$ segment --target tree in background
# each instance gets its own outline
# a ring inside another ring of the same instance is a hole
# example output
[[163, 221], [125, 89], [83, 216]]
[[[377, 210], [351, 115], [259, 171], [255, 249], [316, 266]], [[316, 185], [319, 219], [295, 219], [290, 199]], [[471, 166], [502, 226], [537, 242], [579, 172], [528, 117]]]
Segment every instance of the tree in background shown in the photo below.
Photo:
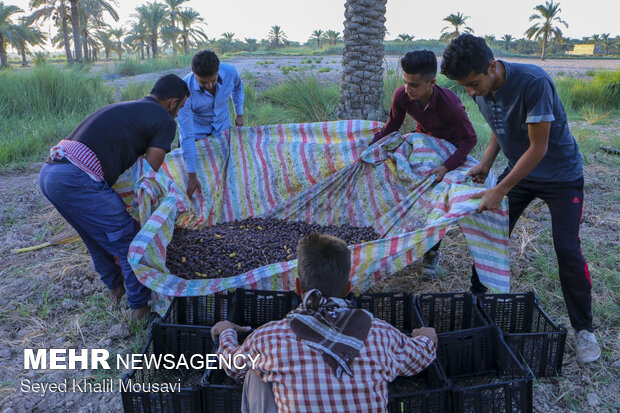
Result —
[[525, 34], [528, 39], [538, 39], [542, 37], [542, 45], [541, 60], [545, 60], [547, 48], [547, 42], [551, 39], [561, 42], [563, 38], [561, 29], [555, 26], [554, 22], [562, 24], [568, 29], [568, 24], [564, 21], [560, 19], [559, 14], [561, 10], [559, 7], [559, 2], [554, 4], [553, 0], [545, 2], [545, 5], [537, 5], [534, 9], [539, 13], [530, 15], [529, 21], [533, 21], [537, 20], [538, 22], [526, 30]]
[[18, 37], [18, 26], [13, 23], [11, 19], [14, 14], [23, 13], [22, 9], [13, 5], [5, 5], [4, 2], [0, 1], [0, 67], [7, 66], [8, 62], [7, 54], [6, 50], [9, 45], [14, 45], [14, 43]]
[[110, 59], [110, 54], [114, 49], [114, 43], [109, 32], [106, 30], [99, 30], [95, 33], [95, 37], [99, 43], [101, 47], [103, 47], [105, 55], [105, 59], [108, 60]]
[[66, 0], [31, 0], [29, 5], [31, 9], [35, 9], [32, 15], [34, 21], [41, 19], [44, 21], [49, 19], [53, 20], [55, 24], [60, 26], [60, 32], [62, 39], [62, 46], [64, 46], [67, 62], [72, 64], [73, 58], [71, 48], [69, 30], [67, 22], [70, 20], [69, 10], [67, 6]]
[[268, 39], [273, 47], [276, 48], [276, 49], [280, 47], [282, 43], [286, 40], [286, 34], [282, 31], [280, 26], [276, 25], [275, 25], [273, 26], [272, 26], [270, 31], [268, 35]]
[[512, 41], [513, 40], [514, 40], [513, 36], [509, 34], [505, 34], [502, 38], [502, 41], [504, 41], [504, 46], [506, 51], [510, 50], [509, 49], [509, 46]]
[[123, 40], [123, 36], [125, 35], [125, 31], [122, 26], [117, 28], [111, 28], [109, 31], [110, 38], [113, 42], [113, 50], [116, 51], [120, 61], [122, 57], [124, 51]]
[[164, 5], [156, 2], [148, 2], [144, 5], [140, 6], [136, 8], [138, 18], [145, 26], [148, 37], [153, 58], [157, 58], [159, 55], [158, 43], [160, 30], [164, 23], [167, 13]]
[[[464, 16], [462, 13], [458, 12], [455, 14], [451, 14], [442, 20], [451, 24], [451, 26], [444, 27], [441, 31], [440, 41], [449, 42], [463, 33], [473, 33], [474, 31], [471, 27], [465, 26], [461, 31], [461, 26], [464, 26], [466, 21], [470, 16]], [[453, 31], [449, 31], [453, 29]]]
[[611, 46], [612, 46], [615, 40], [614, 39], [610, 37], [610, 33], [603, 33], [600, 38], [602, 43], [603, 43], [605, 50], [605, 56], [608, 56], [609, 48]]
[[406, 34], [399, 34], [397, 39], [395, 40], [403, 42], [412, 42], [415, 36], [410, 35]]
[[341, 40], [339, 32], [332, 30], [327, 30], [325, 33], [325, 38], [328, 42], [329, 44], [333, 45], [337, 44]]
[[32, 26], [34, 22], [32, 16], [28, 17], [19, 17], [19, 22], [15, 27], [14, 38], [13, 36], [12, 45], [20, 54], [22, 58], [22, 66], [28, 66], [27, 57], [29, 46], [34, 46], [43, 44], [45, 42], [46, 38], [45, 34], [41, 32], [38, 28]]
[[320, 45], [321, 39], [323, 39], [325, 34], [323, 31], [324, 30], [314, 30], [312, 33], [311, 38], [316, 40], [317, 44], [317, 47], [319, 48], [322, 46]]
[[205, 42], [209, 39], [200, 26], [204, 24], [204, 20], [196, 10], [189, 8], [185, 8], [179, 12], [179, 20], [181, 24], [181, 32], [184, 54], [189, 54], [189, 46], [192, 41], [197, 42]]

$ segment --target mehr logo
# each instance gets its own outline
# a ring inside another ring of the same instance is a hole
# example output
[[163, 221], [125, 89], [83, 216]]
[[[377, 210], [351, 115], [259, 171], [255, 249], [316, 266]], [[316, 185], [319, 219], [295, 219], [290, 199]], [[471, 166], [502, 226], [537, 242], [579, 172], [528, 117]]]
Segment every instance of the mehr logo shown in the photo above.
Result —
[[73, 349], [37, 349], [35, 354], [35, 349], [24, 349], [24, 369], [60, 370], [71, 369], [77, 369], [76, 364], [80, 364], [80, 369], [96, 369], [100, 368], [107, 369], [111, 369], [108, 362], [109, 352], [104, 349], [83, 349], [79, 350]]

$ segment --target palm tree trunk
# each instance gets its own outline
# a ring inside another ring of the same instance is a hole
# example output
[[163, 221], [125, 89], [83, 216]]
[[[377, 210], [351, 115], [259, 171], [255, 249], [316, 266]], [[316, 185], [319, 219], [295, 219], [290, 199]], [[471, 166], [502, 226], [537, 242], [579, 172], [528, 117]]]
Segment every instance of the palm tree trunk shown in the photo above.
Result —
[[188, 48], [189, 44], [188, 39], [186, 34], [183, 34], [182, 36], [183, 40], [183, 44], [184, 54], [187, 55], [188, 53]]
[[343, 69], [339, 103], [336, 112], [337, 116], [342, 119], [361, 119], [384, 120], [386, 115], [382, 107], [383, 89], [383, 71], [385, 24], [386, 0], [347, 0], [345, 6], [345, 18], [343, 36], [344, 40]]
[[6, 48], [5, 44], [4, 37], [1, 33], [0, 36], [0, 67], [2, 67], [7, 66], [8, 62], [8, 60], [5, 48]]
[[141, 58], [143, 61], [145, 57], [144, 54], [144, 45], [142, 41], [140, 43], [140, 52]]
[[78, 0], [70, 0], [71, 8], [71, 18], [73, 30], [73, 36], [75, 52], [75, 60], [80, 63], [82, 62], [82, 43], [80, 33], [79, 8]]
[[89, 56], [88, 53], [89, 52], [88, 47], [88, 40], [87, 35], [85, 31], [83, 31], [82, 36], [82, 43], [84, 56], [84, 60], [87, 61]]
[[146, 46], [147, 58], [150, 59], [150, 48], [147, 42]]
[[69, 37], [69, 32], [66, 17], [66, 13], [65, 4], [63, 0], [60, 5], [60, 9], [59, 11], [61, 16], [62, 26], [62, 31], [63, 39], [67, 60], [69, 64], [73, 63], [73, 58], [71, 50], [70, 42]]
[[28, 64], [26, 56], [26, 48], [21, 46], [20, 51], [22, 58], [22, 66], [27, 68]]
[[542, 47], [541, 60], [545, 61], [546, 53], [547, 37], [547, 33], [544, 33], [543, 36]]
[[157, 40], [156, 36], [153, 36], [151, 40], [151, 46], [153, 54], [153, 58], [157, 58], [158, 57], [158, 53]]

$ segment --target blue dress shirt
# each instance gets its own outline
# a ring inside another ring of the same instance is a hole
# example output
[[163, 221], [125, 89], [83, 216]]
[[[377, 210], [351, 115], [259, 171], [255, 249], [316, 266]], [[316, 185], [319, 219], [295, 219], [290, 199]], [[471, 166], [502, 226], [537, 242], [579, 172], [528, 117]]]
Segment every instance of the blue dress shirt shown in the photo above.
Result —
[[196, 156], [196, 140], [204, 138], [210, 134], [218, 134], [230, 128], [231, 124], [229, 113], [229, 101], [232, 95], [233, 104], [237, 115], [243, 115], [244, 96], [243, 83], [235, 67], [231, 64], [221, 63], [218, 74], [215, 96], [200, 87], [193, 72], [185, 76], [184, 80], [187, 84], [191, 93], [182, 109], [178, 112], [178, 120], [181, 146], [183, 150], [183, 156], [188, 173], [196, 172], [195, 160]]

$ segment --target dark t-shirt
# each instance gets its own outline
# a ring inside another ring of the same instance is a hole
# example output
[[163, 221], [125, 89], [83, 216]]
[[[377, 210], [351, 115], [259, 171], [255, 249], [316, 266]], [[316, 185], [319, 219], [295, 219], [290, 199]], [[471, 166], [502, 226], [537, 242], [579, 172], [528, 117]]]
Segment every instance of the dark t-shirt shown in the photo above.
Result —
[[540, 182], [569, 182], [580, 178], [583, 173], [582, 159], [578, 145], [569, 129], [565, 111], [552, 79], [543, 69], [534, 65], [502, 62], [506, 70], [505, 82], [494, 94], [495, 102], [487, 96], [477, 96], [473, 98], [493, 131], [501, 148], [508, 160], [508, 166], [510, 171], [530, 145], [528, 130], [528, 123], [551, 122], [547, 153], [525, 179]]
[[140, 100], [134, 101], [122, 102], [106, 106], [98, 110], [85, 119], [66, 139], [82, 142], [94, 152], [101, 164], [106, 182], [112, 186], [121, 174], [133, 164], [141, 156], [145, 154], [148, 147], [160, 148], [169, 151], [176, 132], [176, 123], [173, 117], [154, 99], [147, 96]]
[[464, 107], [458, 96], [451, 90], [435, 85], [430, 99], [426, 107], [422, 107], [419, 103], [408, 96], [404, 87], [398, 88], [394, 93], [389, 118], [383, 129], [374, 136], [372, 143], [400, 129], [408, 112], [417, 122], [416, 132], [427, 134], [448, 141], [457, 147], [456, 151], [443, 163], [448, 170], [453, 170], [465, 163], [467, 156], [477, 143], [477, 136]]

